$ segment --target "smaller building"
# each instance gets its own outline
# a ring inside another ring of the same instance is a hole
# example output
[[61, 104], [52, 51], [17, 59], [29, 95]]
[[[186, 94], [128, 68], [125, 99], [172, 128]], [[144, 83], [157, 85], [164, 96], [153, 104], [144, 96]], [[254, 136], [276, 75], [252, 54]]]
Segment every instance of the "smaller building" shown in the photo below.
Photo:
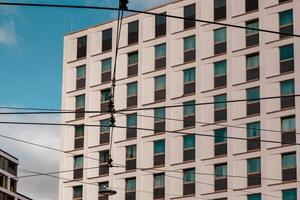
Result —
[[4, 151], [0, 149], [0, 200], [31, 200], [31, 199], [18, 193], [17, 192], [17, 173], [18, 163], [19, 165], [18, 159]]

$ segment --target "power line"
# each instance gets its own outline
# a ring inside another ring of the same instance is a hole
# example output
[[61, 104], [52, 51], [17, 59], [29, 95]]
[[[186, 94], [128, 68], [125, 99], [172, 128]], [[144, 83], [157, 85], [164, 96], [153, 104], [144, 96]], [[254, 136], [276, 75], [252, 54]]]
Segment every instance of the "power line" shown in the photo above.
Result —
[[[275, 31], [264, 29], [248, 27], [236, 25], [225, 23], [211, 21], [207, 20], [195, 19], [196, 18], [183, 17], [171, 15], [160, 13], [156, 13], [148, 11], [144, 11], [131, 9], [126, 10], [126, 11], [134, 13], [146, 14], [151, 15], [166, 17], [171, 18], [186, 20], [205, 23], [213, 24], [218, 25], [235, 28], [251, 30], [268, 33], [277, 34], [296, 37], [300, 37], [300, 35], [282, 32]], [[34, 7], [38, 7], [59, 8], [65, 8], [82, 9], [103, 10], [119, 11], [119, 8], [94, 6], [89, 6], [69, 5], [49, 4], [37, 4], [25, 3], [5, 2], [0, 2], [0, 5], [9, 6], [13, 6]]]

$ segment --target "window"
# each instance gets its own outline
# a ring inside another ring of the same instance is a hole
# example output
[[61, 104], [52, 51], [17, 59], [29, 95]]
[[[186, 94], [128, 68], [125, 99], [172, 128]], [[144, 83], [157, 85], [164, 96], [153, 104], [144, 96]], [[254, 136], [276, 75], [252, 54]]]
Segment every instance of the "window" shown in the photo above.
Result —
[[183, 161], [195, 160], [195, 136], [194, 134], [191, 134], [183, 136]]
[[111, 29], [103, 30], [102, 35], [102, 52], [109, 51], [112, 49], [112, 29], [110, 28]]
[[154, 166], [160, 166], [165, 164], [165, 140], [156, 140], [158, 141], [154, 141]]
[[227, 75], [226, 77], [227, 71], [227, 62], [228, 61], [225, 60], [221, 61], [214, 63], [214, 87], [216, 88], [223, 87], [227, 85]]
[[164, 198], [165, 194], [165, 177], [164, 173], [159, 173], [161, 174], [154, 174], [154, 189], [153, 196], [154, 194], [154, 199], [160, 199]]
[[138, 41], [138, 37], [139, 31], [138, 33], [139, 27], [139, 21], [136, 21], [128, 23], [128, 45], [137, 43]]
[[294, 152], [290, 152], [292, 153], [288, 153], [282, 154], [282, 181], [293, 181], [297, 179], [296, 164], [297, 163], [296, 158], [296, 153]]
[[128, 64], [127, 75], [130, 76], [134, 76], [138, 74], [138, 51], [134, 51], [136, 52], [132, 52], [128, 54]]
[[16, 176], [17, 174], [17, 164], [5, 158], [0, 156], [0, 168], [5, 171]]
[[[246, 47], [254, 46], [259, 44], [259, 32], [258, 30], [246, 29]], [[259, 29], [259, 23], [258, 19], [254, 19], [256, 20], [253, 20], [246, 22], [246, 27], [248, 28]], [[254, 0], [250, 0], [252, 1]]]
[[285, 200], [297, 200], [297, 189], [288, 189], [286, 190], [282, 190], [282, 199]]
[[165, 131], [165, 108], [155, 108], [154, 111], [154, 131], [155, 135], [157, 133], [161, 133]]
[[259, 114], [260, 112], [260, 102], [259, 97], [260, 99], [260, 94], [259, 87], [256, 87], [252, 88], [246, 89], [247, 103], [247, 116], [252, 115]]
[[258, 80], [259, 78], [259, 54], [257, 53], [253, 54], [251, 54], [246, 56], [246, 80], [249, 81], [254, 80]]
[[222, 28], [214, 30], [214, 53], [215, 55], [219, 54], [226, 53], [227, 48], [226, 47], [227, 43], [226, 42], [226, 28]]
[[158, 69], [162, 69], [166, 67], [166, 44], [164, 43], [162, 44], [156, 45], [155, 48], [155, 67], [156, 71]]
[[226, 104], [227, 99], [227, 95], [225, 94], [221, 95], [218, 95], [214, 97], [214, 103], [215, 101], [214, 108], [214, 122], [223, 121], [227, 120], [227, 102]]
[[86, 76], [86, 69], [85, 65], [83, 65], [76, 68], [76, 89], [81, 89], [85, 88]]
[[[99, 183], [99, 192], [105, 190], [109, 187], [109, 182], [103, 182]], [[108, 200], [108, 196], [99, 195], [99, 196], [98, 200]]]
[[[166, 17], [164, 16], [156, 15], [155, 18], [155, 37], [157, 37], [161, 36], [166, 35]], [[166, 12], [160, 14], [165, 15], [166, 15]]]
[[284, 46], [279, 47], [280, 53], [280, 73], [294, 72], [294, 46], [293, 44], [289, 44]]
[[78, 125], [76, 126], [75, 127], [75, 132], [74, 136], [75, 134], [74, 141], [74, 148], [76, 149], [83, 148], [84, 144], [84, 125]]
[[101, 61], [101, 83], [105, 83], [111, 81], [111, 70], [112, 62], [111, 58], [107, 58], [109, 59], [105, 59]]
[[245, 7], [245, 11], [248, 12], [258, 10], [259, 5], [258, 4], [258, 0], [245, 0], [245, 5], [246, 3]]
[[84, 58], [86, 57], [87, 45], [87, 36], [84, 36], [77, 39], [77, 59]]
[[227, 128], [222, 128], [224, 129], [220, 129], [214, 130], [214, 142], [215, 148], [214, 152], [215, 156], [226, 155], [227, 155]]
[[[281, 81], [280, 84], [280, 88], [281, 96], [295, 95], [295, 90], [294, 81], [292, 78], [291, 80]], [[295, 97], [293, 96], [289, 97], [281, 97], [281, 109], [294, 107], [295, 105]]]
[[136, 168], [136, 145], [130, 145], [132, 146], [127, 146], [126, 149], [126, 171], [131, 170], [135, 170]]
[[295, 144], [296, 142], [296, 127], [295, 116], [289, 116], [287, 117], [281, 118], [281, 122], [282, 136], [282, 144]]
[[103, 119], [105, 120], [101, 120], [100, 123], [100, 144], [105, 144], [109, 143], [110, 137], [110, 119]]
[[195, 68], [189, 68], [191, 69], [187, 69], [183, 71], [184, 77], [184, 94], [187, 95], [185, 94], [190, 94], [195, 93]]
[[0, 187], [5, 188], [3, 189], [8, 189], [8, 177], [2, 174], [0, 174]]
[[281, 33], [285, 33], [286, 34], [280, 34], [280, 38], [290, 37], [288, 36], [290, 35], [284, 35], [287, 34], [293, 34], [293, 10], [288, 10], [279, 13], [279, 28]]
[[99, 156], [99, 161], [100, 159], [99, 166], [99, 175], [101, 176], [110, 174], [109, 173], [109, 169], [108, 165], [109, 157], [109, 151], [107, 150], [103, 151], [100, 151]]
[[137, 128], [136, 130], [137, 124], [137, 113], [132, 113], [134, 114], [130, 114], [126, 115], [127, 121], [127, 127], [131, 127], [126, 129], [126, 137], [127, 139], [136, 138], [137, 136]]
[[102, 90], [101, 93], [101, 111], [104, 112], [105, 112], [109, 111], [109, 107], [110, 93], [110, 89], [104, 89], [106, 90]]
[[125, 194], [125, 200], [135, 200], [136, 198], [136, 178], [129, 178], [124, 181], [126, 181]]
[[155, 89], [154, 100], [157, 101], [165, 100], [166, 96], [166, 76], [164, 75], [160, 76], [154, 78], [155, 85]]
[[184, 113], [183, 112], [184, 117], [183, 128], [187, 128], [194, 127], [195, 125], [195, 100], [191, 101], [185, 102], [182, 104], [184, 104], [183, 111]]
[[219, 164], [215, 165], [215, 191], [224, 190], [228, 189], [227, 188], [227, 164], [225, 163], [221, 164]]
[[247, 195], [247, 200], [261, 200], [261, 194], [250, 194], [252, 195]]
[[75, 156], [74, 159], [74, 164], [73, 179], [81, 179], [83, 176], [83, 156], [81, 155], [77, 156]]
[[186, 195], [195, 194], [195, 169], [193, 168], [191, 169], [187, 169], [183, 170], [183, 195]]
[[[192, 5], [184, 6], [184, 18], [189, 18], [184, 20], [184, 29], [186, 29], [190, 28], [195, 27], [195, 4], [190, 4]], [[188, 20], [188, 19], [192, 19], [193, 20]]]
[[214, 0], [214, 20], [216, 21], [224, 19], [226, 19], [226, 0]]
[[136, 107], [137, 105], [137, 92], [138, 88], [136, 87], [138, 87], [137, 82], [135, 82], [127, 84], [127, 107]]
[[247, 174], [248, 178], [247, 181], [248, 187], [251, 186], [257, 185], [261, 185], [261, 162], [260, 158], [255, 158], [251, 159], [248, 159], [247, 162]]
[[73, 189], [73, 200], [82, 200], [82, 190], [83, 190], [82, 186], [74, 186]]
[[196, 40], [195, 36], [191, 36], [184, 38], [184, 62], [194, 61], [196, 57], [196, 49], [195, 51], [196, 44]]
[[260, 149], [260, 122], [254, 122], [252, 123], [248, 123], [247, 126], [247, 151], [256, 150]]
[[85, 113], [84, 114], [85, 108], [85, 95], [78, 95], [80, 96], [76, 96], [75, 99], [75, 108], [76, 106], [75, 111], [76, 111], [75, 115], [75, 119], [83, 118]]

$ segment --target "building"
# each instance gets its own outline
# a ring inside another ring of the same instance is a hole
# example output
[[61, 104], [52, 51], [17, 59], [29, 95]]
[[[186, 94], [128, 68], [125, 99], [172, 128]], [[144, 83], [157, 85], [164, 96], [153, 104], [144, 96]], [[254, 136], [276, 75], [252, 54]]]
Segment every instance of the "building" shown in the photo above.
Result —
[[[98, 195], [98, 189], [108, 185], [119, 192], [109, 200], [131, 200], [174, 199], [245, 200], [270, 199], [296, 200], [299, 193], [299, 144], [300, 139], [295, 130], [300, 130], [299, 123], [300, 101], [292, 97], [286, 97], [257, 101], [256, 98], [300, 94], [299, 82], [300, 71], [297, 67], [300, 63], [300, 58], [295, 56], [300, 52], [300, 40], [296, 37], [229, 27], [208, 23], [196, 23], [192, 21], [141, 14], [124, 17], [117, 63], [116, 110], [137, 108], [158, 107], [150, 110], [128, 111], [117, 114], [116, 125], [154, 129], [151, 131], [117, 128], [113, 140], [113, 159], [115, 164], [120, 166], [108, 170], [105, 166], [108, 159], [109, 139], [109, 128], [86, 127], [82, 124], [97, 125], [108, 125], [109, 115], [104, 113], [81, 113], [63, 115], [62, 122], [79, 124], [74, 127], [62, 127], [62, 146], [65, 152], [61, 156], [60, 170], [75, 170], [60, 175], [65, 179], [60, 181], [60, 200], [85, 200], [108, 199]], [[116, 20], [66, 35], [64, 41], [62, 109], [82, 111], [87, 110], [106, 111], [108, 102], [110, 82], [116, 43]], [[149, 10], [155, 12], [264, 29], [289, 33], [300, 33], [300, 4], [298, 0], [180, 0]], [[249, 100], [225, 104], [221, 102], [238, 99]], [[166, 132], [177, 131], [198, 135], [188, 135]], [[166, 108], [159, 107], [182, 104], [182, 107]], [[194, 103], [208, 103], [195, 107]], [[178, 120], [167, 120], [163, 118], [170, 118]]]
[[3, 200], [31, 200], [31, 199], [17, 192], [17, 181], [18, 183], [17, 174], [17, 168], [19, 163], [18, 159], [4, 151], [0, 149], [0, 199]]

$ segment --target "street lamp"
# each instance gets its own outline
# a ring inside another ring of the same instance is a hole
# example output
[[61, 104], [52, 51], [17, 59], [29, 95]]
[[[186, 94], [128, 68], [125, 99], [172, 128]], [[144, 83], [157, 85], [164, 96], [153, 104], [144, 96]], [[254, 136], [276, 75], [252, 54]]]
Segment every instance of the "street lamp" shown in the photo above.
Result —
[[116, 191], [105, 186], [104, 185], [104, 189], [99, 190], [99, 194], [105, 196], [109, 196], [114, 195], [118, 192]]

